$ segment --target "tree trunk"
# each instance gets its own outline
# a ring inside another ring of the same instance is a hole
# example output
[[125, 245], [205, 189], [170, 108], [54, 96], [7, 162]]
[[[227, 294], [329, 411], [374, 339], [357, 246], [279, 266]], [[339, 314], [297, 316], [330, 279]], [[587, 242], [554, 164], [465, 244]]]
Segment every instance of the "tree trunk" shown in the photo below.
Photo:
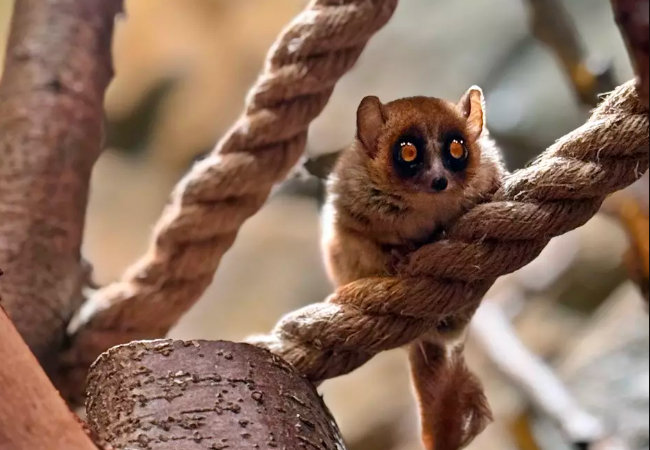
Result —
[[0, 88], [0, 242], [0, 267], [5, 273], [0, 288], [3, 305], [30, 348], [44, 365], [49, 366], [60, 350], [68, 323], [81, 301], [80, 288], [88, 272], [81, 264], [80, 250], [85, 218], [90, 174], [101, 150], [104, 93], [112, 77], [111, 44], [115, 15], [122, 9], [122, 0], [16, 0], [5, 69]]

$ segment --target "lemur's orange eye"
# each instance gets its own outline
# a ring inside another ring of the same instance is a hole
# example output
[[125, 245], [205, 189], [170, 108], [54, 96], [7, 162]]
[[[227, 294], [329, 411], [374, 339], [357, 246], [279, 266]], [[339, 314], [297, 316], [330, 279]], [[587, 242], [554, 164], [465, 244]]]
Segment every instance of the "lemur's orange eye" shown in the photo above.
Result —
[[450, 153], [453, 158], [457, 160], [460, 160], [466, 157], [466, 150], [465, 146], [462, 142], [458, 140], [454, 140], [451, 144], [450, 147]]
[[409, 163], [415, 161], [418, 156], [418, 149], [414, 144], [410, 143], [403, 143], [401, 147], [401, 156], [402, 160]]

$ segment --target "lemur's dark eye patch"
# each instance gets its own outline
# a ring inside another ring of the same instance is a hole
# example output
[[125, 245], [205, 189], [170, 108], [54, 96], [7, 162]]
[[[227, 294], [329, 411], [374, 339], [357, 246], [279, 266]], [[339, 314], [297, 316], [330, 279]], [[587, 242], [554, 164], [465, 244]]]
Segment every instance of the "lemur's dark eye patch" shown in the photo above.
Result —
[[451, 171], [456, 173], [465, 171], [468, 167], [470, 154], [468, 147], [464, 138], [457, 134], [451, 134], [444, 139], [442, 151], [443, 160], [446, 168]]
[[395, 170], [400, 177], [405, 178], [412, 178], [416, 176], [423, 166], [425, 159], [425, 142], [416, 132], [405, 134], [398, 139], [393, 147], [393, 163]]

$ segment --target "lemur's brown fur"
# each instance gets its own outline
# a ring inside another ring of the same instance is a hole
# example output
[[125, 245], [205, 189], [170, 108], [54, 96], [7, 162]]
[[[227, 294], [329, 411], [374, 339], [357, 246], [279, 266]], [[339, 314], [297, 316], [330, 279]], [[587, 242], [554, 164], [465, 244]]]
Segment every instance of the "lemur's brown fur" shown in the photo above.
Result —
[[[469, 90], [457, 104], [434, 98], [416, 97], [383, 104], [375, 97], [364, 98], [357, 113], [357, 135], [353, 144], [343, 152], [328, 182], [328, 197], [323, 212], [323, 236], [322, 243], [327, 271], [333, 283], [339, 286], [367, 277], [392, 275], [405, 254], [421, 245], [431, 242], [466, 211], [480, 202], [488, 200], [500, 185], [506, 172], [500, 152], [490, 138], [486, 126], [485, 100], [481, 88], [474, 87]], [[423, 411], [424, 438], [428, 450], [458, 450], [467, 444], [469, 434], [489, 422], [489, 411], [479, 382], [468, 371], [461, 357], [443, 337], [433, 332], [430, 340], [413, 346], [411, 357], [416, 387]], [[458, 407], [444, 412], [456, 400], [460, 400]], [[419, 158], [411, 163], [414, 147]], [[464, 149], [463, 159], [456, 159], [460, 149]], [[452, 142], [456, 143], [455, 152], [450, 151]], [[401, 153], [406, 146], [409, 152]]]

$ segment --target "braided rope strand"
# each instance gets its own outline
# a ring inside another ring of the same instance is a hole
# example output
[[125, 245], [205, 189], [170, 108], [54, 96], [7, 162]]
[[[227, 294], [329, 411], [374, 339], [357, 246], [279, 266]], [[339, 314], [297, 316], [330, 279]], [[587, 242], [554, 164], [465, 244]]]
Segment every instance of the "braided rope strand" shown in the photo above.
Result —
[[341, 288], [324, 303], [312, 305], [285, 317], [270, 335], [252, 338], [249, 342], [265, 347], [286, 359], [316, 383], [348, 373], [364, 364], [379, 352], [404, 346], [435, 330], [443, 320], [464, 329], [476, 312], [482, 299], [497, 278], [517, 271], [536, 259], [551, 239], [582, 226], [596, 214], [607, 196], [634, 183], [648, 170], [650, 151], [650, 123], [647, 110], [640, 101], [634, 83], [627, 83], [610, 95], [584, 126], [561, 139], [529, 167], [510, 176], [491, 202], [477, 206], [458, 221], [444, 240], [424, 247], [412, 254], [398, 277], [361, 280]]
[[209, 157], [197, 164], [176, 189], [155, 231], [149, 253], [125, 274], [121, 281], [95, 293], [71, 328], [72, 342], [64, 358], [67, 366], [64, 370], [79, 371], [79, 376], [64, 375], [74, 384], [80, 384], [88, 367], [103, 351], [127, 341], [163, 337], [207, 289], [224, 254], [232, 245], [241, 226], [263, 206], [273, 186], [284, 179], [303, 154], [309, 125], [324, 109], [338, 80], [353, 67], [368, 42], [391, 18], [399, 0], [313, 0], [282, 34], [271, 51], [262, 74], [247, 99], [245, 113]]

